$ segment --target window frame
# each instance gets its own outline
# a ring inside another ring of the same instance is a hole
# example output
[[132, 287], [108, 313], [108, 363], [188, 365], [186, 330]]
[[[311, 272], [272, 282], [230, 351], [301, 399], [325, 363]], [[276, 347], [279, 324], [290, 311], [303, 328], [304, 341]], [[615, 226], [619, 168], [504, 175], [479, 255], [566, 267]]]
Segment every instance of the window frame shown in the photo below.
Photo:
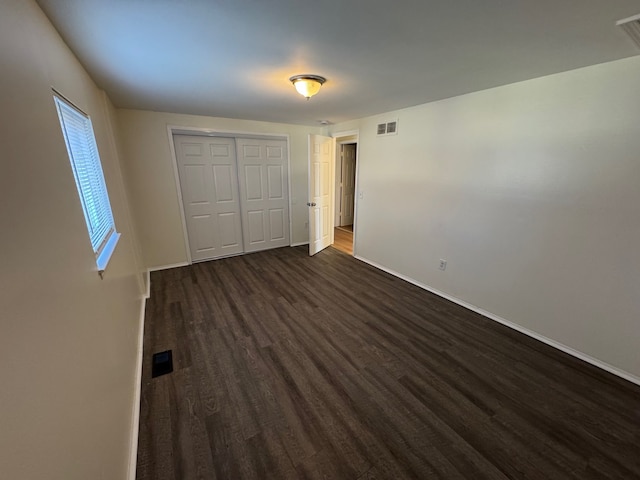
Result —
[[95, 137], [90, 116], [83, 111], [54, 89], [53, 94], [54, 101], [80, 201], [91, 246], [93, 250], [98, 271], [102, 277], [120, 237], [117, 231]]

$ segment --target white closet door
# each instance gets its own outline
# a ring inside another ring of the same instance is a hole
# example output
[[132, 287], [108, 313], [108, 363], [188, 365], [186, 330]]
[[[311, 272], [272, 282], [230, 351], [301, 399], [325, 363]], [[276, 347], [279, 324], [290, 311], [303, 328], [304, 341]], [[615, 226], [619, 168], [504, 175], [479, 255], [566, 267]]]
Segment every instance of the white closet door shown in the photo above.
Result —
[[242, 223], [245, 253], [290, 245], [289, 230], [288, 182], [288, 163], [286, 141], [236, 138], [238, 163], [238, 173], [242, 211]]
[[243, 252], [242, 232], [237, 177], [235, 140], [231, 138], [174, 135], [174, 140], [188, 237], [192, 261], [202, 261]]

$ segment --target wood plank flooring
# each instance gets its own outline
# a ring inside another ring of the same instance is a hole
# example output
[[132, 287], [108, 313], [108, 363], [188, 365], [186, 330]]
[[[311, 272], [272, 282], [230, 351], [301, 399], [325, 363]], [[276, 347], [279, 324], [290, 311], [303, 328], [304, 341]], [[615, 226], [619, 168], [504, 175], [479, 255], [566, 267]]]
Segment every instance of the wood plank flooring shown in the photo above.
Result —
[[334, 232], [334, 242], [332, 246], [337, 249], [349, 255], [353, 255], [353, 235], [352, 231], [345, 230], [339, 227], [335, 227]]
[[[214, 479], [640, 479], [640, 388], [330, 248], [310, 258], [305, 247], [279, 249], [151, 273], [151, 297], [147, 302], [137, 479], [141, 480]], [[151, 379], [151, 354], [172, 348], [175, 372]]]

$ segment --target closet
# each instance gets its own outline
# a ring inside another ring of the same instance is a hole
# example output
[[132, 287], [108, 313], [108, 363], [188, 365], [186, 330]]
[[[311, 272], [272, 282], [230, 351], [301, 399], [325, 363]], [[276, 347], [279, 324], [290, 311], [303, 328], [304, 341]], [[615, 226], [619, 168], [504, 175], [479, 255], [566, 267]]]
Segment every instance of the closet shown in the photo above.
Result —
[[192, 261], [195, 262], [290, 245], [287, 142], [283, 139], [248, 138], [240, 137], [215, 137], [173, 134], [185, 224]]

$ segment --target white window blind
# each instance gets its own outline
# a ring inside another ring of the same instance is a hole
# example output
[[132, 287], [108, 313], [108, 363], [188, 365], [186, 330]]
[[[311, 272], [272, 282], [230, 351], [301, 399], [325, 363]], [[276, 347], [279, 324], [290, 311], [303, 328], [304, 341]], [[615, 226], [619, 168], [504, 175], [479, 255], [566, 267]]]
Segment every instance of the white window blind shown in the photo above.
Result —
[[116, 231], [108, 195], [95, 139], [90, 118], [65, 100], [54, 94], [54, 98], [60, 121], [85, 218], [91, 244], [96, 257], [96, 261], [101, 274], [106, 266], [118, 240], [119, 235]]

